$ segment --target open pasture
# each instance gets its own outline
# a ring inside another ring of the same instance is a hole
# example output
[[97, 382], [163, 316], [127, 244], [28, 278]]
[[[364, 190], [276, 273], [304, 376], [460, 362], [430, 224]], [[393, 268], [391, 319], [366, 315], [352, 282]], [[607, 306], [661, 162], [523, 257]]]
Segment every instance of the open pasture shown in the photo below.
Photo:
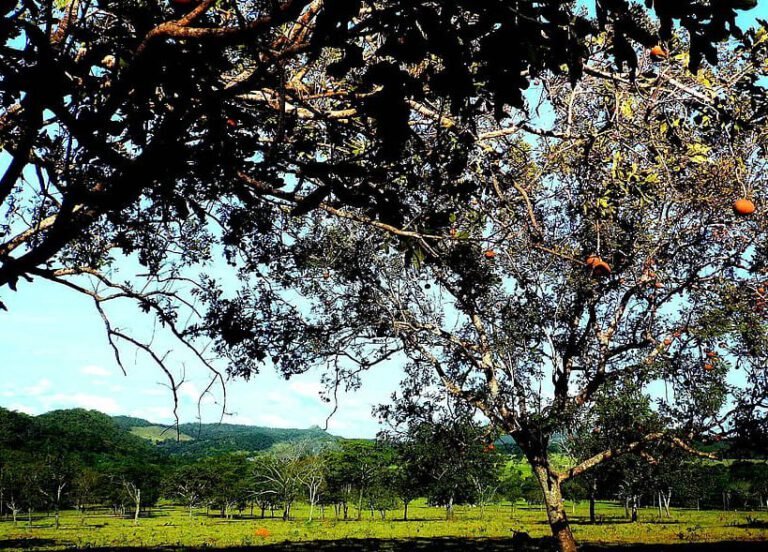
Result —
[[[444, 510], [418, 503], [410, 507], [410, 521], [399, 520], [402, 511], [390, 511], [385, 519], [365, 511], [361, 520], [336, 520], [333, 509], [326, 508], [325, 519], [307, 520], [308, 508], [298, 504], [292, 520], [285, 522], [277, 517], [251, 517], [247, 511], [229, 521], [197, 509], [191, 517], [185, 509], [167, 505], [156, 508], [136, 525], [129, 519], [120, 519], [103, 510], [91, 512], [86, 516], [74, 511], [63, 512], [59, 530], [55, 529], [52, 517], [33, 513], [31, 526], [26, 519], [0, 521], [0, 549], [19, 550], [25, 549], [54, 550], [77, 548], [102, 549], [204, 549], [230, 549], [261, 547], [266, 551], [284, 551], [307, 552], [314, 550], [366, 551], [371, 550], [453, 550], [490, 552], [531, 548], [536, 545], [514, 537], [516, 532], [528, 533], [533, 539], [548, 537], [549, 529], [542, 511], [536, 506], [519, 505], [513, 510], [509, 504], [489, 506], [483, 516], [479, 508], [458, 507], [453, 520], [445, 520]], [[597, 524], [589, 524], [586, 502], [569, 507], [569, 513], [576, 538], [589, 549], [607, 549], [703, 551], [732, 550], [737, 546], [741, 552], [763, 550], [768, 544], [768, 513], [740, 511], [704, 511], [672, 509], [670, 518], [659, 519], [657, 509], [640, 509], [639, 523], [629, 523], [623, 516], [623, 509], [614, 503], [598, 503]], [[354, 519], [357, 513], [353, 508], [349, 515]]]

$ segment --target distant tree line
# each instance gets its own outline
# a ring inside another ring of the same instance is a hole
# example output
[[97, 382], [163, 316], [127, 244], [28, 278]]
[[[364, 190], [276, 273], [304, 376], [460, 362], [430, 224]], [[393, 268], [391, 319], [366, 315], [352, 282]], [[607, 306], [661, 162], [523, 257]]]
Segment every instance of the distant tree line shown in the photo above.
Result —
[[[378, 440], [309, 441], [277, 444], [267, 451], [218, 454], [202, 458], [162, 454], [148, 442], [125, 431], [109, 417], [89, 410], [56, 411], [36, 418], [0, 409], [0, 518], [14, 522], [31, 521], [33, 514], [44, 513], [53, 516], [58, 527], [60, 510], [77, 509], [85, 521], [90, 510], [108, 508], [116, 516], [138, 520], [163, 500], [186, 508], [191, 518], [197, 511], [228, 518], [248, 516], [293, 519], [293, 507], [300, 502], [309, 505], [307, 517], [361, 520], [365, 517], [385, 519], [395, 509], [403, 519], [408, 519], [410, 503], [424, 496], [431, 505], [444, 507], [447, 520], [453, 517], [455, 505], [476, 505], [482, 517], [488, 505], [506, 501], [513, 507], [522, 498], [531, 506], [542, 503], [537, 480], [517, 469], [523, 463], [517, 452], [496, 439], [485, 427], [468, 418], [413, 422], [401, 433], [387, 435]], [[715, 463], [670, 457], [652, 464], [628, 456], [604, 469], [566, 483], [564, 495], [570, 501], [620, 500], [631, 518], [640, 506], [657, 506], [660, 516], [669, 516], [670, 505], [699, 508], [748, 509], [764, 508], [768, 499], [768, 464], [755, 460]]]

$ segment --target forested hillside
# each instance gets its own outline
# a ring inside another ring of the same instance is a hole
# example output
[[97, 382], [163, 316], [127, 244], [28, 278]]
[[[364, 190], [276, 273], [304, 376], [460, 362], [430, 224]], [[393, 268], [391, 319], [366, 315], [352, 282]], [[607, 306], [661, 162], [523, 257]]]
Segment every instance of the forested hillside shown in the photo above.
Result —
[[178, 426], [178, 439], [176, 428], [161, 425], [137, 418], [116, 415], [113, 419], [120, 428], [142, 438], [155, 442], [160, 450], [172, 454], [199, 457], [232, 452], [252, 452], [266, 450], [280, 443], [304, 442], [316, 446], [338, 439], [318, 427], [313, 427], [306, 429], [289, 429], [220, 423], [183, 423]]
[[31, 416], [0, 407], [0, 450], [3, 456], [10, 455], [29, 455], [38, 460], [48, 455], [67, 456], [86, 466], [92, 466], [104, 461], [125, 458], [159, 459], [160, 455], [147, 441], [138, 437], [123, 429], [109, 416], [93, 410], [76, 409], [52, 411], [38, 416]]
[[[248, 507], [281, 512], [289, 520], [294, 502], [305, 502], [312, 507], [335, 506], [338, 515], [347, 518], [352, 506], [358, 519], [364, 510], [384, 512], [401, 507], [406, 518], [409, 502], [424, 496], [429, 504], [445, 506], [448, 518], [457, 504], [481, 505], [502, 500], [540, 502], [540, 489], [514, 443], [487, 433], [487, 428], [470, 418], [414, 424], [406, 433], [383, 436], [377, 440], [335, 438], [317, 427], [306, 429], [277, 429], [225, 424], [182, 424], [178, 429], [185, 440], [173, 441], [176, 431], [139, 418], [115, 417], [83, 409], [57, 410], [36, 417], [0, 408], [0, 514], [16, 519], [18, 515], [49, 510], [57, 517], [61, 509], [74, 507], [83, 513], [95, 508], [108, 508], [118, 516], [138, 517], [164, 498], [190, 510], [203, 507], [227, 518]], [[764, 507], [768, 491], [768, 466], [767, 462], [728, 459], [727, 444], [720, 442], [722, 460], [715, 462], [675, 457], [651, 465], [630, 457], [622, 458], [608, 470], [598, 470], [591, 479], [574, 479], [563, 487], [566, 500], [590, 500], [592, 518], [596, 499], [618, 500], [626, 505], [643, 503], [728, 509]], [[551, 455], [564, 465], [573, 463], [573, 455], [603, 434], [590, 431], [586, 436], [564, 435], [553, 441]]]

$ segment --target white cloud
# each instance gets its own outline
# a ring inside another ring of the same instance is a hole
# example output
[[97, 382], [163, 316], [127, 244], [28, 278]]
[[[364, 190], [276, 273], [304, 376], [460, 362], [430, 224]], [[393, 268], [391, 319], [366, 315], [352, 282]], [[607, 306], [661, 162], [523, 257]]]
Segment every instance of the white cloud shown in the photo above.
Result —
[[51, 381], [47, 379], [42, 379], [35, 384], [24, 389], [25, 394], [31, 396], [38, 396], [42, 395], [51, 389], [52, 385]]
[[249, 416], [244, 416], [236, 414], [226, 416], [223, 420], [223, 423], [235, 424], [246, 425], [260, 425], [258, 421], [253, 418]]
[[13, 397], [17, 394], [11, 391], [3, 391], [1, 392], [0, 393], [0, 397], [7, 397], [5, 398]]
[[293, 428], [297, 427], [296, 424], [276, 414], [260, 414], [253, 420], [256, 425], [271, 427], [282, 428]]
[[96, 410], [108, 414], [120, 414], [121, 408], [115, 399], [108, 397], [87, 394], [83, 393], [67, 394], [61, 393], [40, 398], [45, 404], [47, 409], [54, 405], [60, 407], [77, 407]]
[[37, 414], [36, 410], [26, 405], [16, 403], [8, 406], [7, 409], [10, 410], [32, 415]]
[[147, 407], [135, 410], [130, 413], [131, 416], [141, 418], [154, 423], [170, 423], [175, 421], [172, 407], [162, 406], [155, 406], [153, 407]]
[[86, 365], [81, 368], [80, 372], [85, 375], [97, 377], [108, 377], [112, 376], [112, 372], [104, 367], [96, 365]]
[[191, 382], [184, 382], [179, 389], [179, 396], [187, 398], [195, 404], [199, 401], [203, 404], [211, 404], [215, 403], [215, 397], [209, 392], [204, 396], [201, 397], [202, 391], [197, 385]]
[[323, 390], [323, 386], [319, 382], [307, 381], [302, 381], [297, 379], [289, 382], [289, 388], [299, 395], [314, 398], [319, 398], [319, 393]]

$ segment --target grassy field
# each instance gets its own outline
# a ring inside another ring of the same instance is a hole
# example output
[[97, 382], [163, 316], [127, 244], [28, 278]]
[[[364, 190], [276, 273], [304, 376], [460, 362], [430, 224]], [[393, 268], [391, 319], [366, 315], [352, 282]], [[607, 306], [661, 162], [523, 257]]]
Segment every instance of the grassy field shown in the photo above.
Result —
[[[488, 507], [482, 519], [479, 508], [458, 508], [454, 519], [446, 522], [443, 510], [420, 504], [412, 505], [409, 512], [410, 521], [405, 522], [395, 519], [403, 514], [399, 511], [390, 512], [386, 521], [365, 511], [362, 521], [336, 521], [332, 510], [326, 509], [325, 520], [306, 521], [307, 507], [296, 506], [294, 519], [290, 521], [244, 517], [227, 520], [207, 515], [199, 510], [191, 519], [184, 509], [168, 506], [159, 507], [135, 526], [132, 520], [118, 519], [104, 512], [93, 512], [85, 517], [76, 512], [63, 512], [61, 528], [56, 530], [51, 517], [33, 516], [31, 527], [24, 518], [15, 525], [9, 520], [0, 522], [0, 549], [131, 548], [167, 547], [178, 548], [237, 548], [268, 545], [264, 550], [400, 550], [446, 550], [455, 547], [463, 552], [510, 549], [510, 539], [515, 531], [528, 533], [535, 538], [547, 536], [549, 531], [542, 512], [536, 507], [527, 508], [522, 503], [513, 510], [509, 505]], [[593, 525], [587, 521], [587, 504], [583, 503], [569, 512], [577, 539], [583, 543], [600, 546], [642, 543], [649, 545], [675, 545], [667, 550], [730, 550], [738, 540], [740, 551], [768, 549], [768, 513], [672, 510], [672, 517], [659, 520], [657, 510], [641, 509], [638, 523], [632, 524], [623, 519], [623, 509], [611, 503], [599, 503], [598, 516], [603, 521]], [[710, 548], [690, 547], [691, 543], [719, 543]]]

